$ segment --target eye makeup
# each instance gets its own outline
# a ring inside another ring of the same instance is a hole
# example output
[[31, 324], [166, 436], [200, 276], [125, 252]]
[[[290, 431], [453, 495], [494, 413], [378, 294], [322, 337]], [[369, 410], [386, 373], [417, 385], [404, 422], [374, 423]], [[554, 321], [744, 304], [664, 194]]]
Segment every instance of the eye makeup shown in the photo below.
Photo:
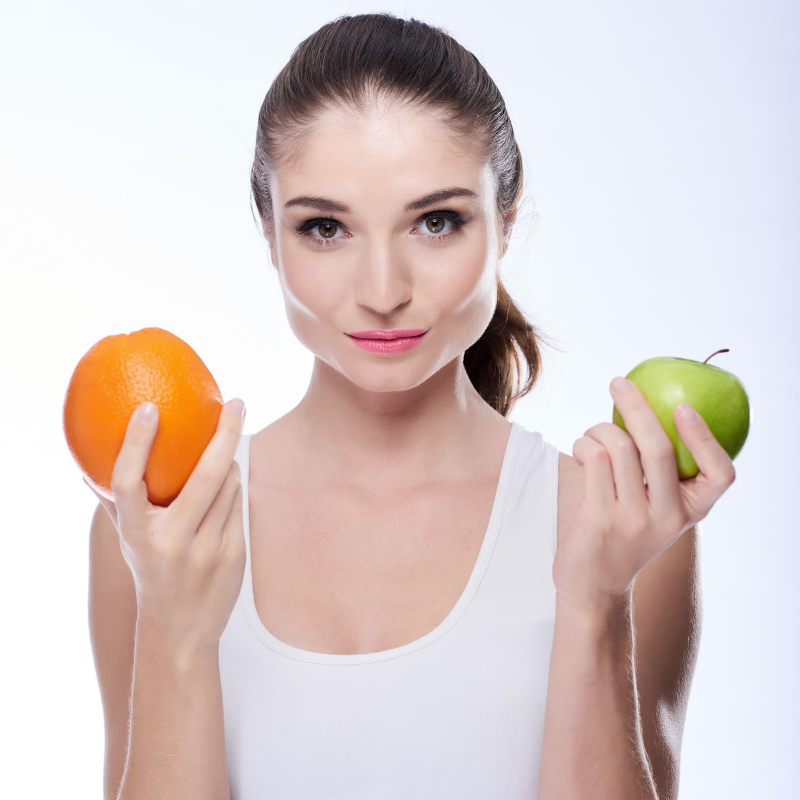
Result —
[[[449, 221], [453, 227], [448, 233], [423, 235], [422, 239], [430, 239], [435, 243], [439, 243], [457, 236], [461, 233], [463, 228], [467, 223], [459, 213], [452, 210], [439, 210], [426, 213], [415, 222], [415, 228], [429, 218]], [[296, 232], [302, 237], [318, 246], [332, 246], [340, 239], [328, 239], [320, 238], [310, 235], [314, 229], [327, 224], [332, 224], [344, 229], [344, 225], [332, 217], [310, 219], [295, 228]]]

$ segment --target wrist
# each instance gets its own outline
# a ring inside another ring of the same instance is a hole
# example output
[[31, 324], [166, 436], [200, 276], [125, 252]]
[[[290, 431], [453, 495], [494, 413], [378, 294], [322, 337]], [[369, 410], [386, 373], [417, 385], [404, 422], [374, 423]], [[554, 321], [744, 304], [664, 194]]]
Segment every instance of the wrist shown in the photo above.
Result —
[[632, 605], [632, 589], [621, 595], [606, 595], [595, 597], [580, 597], [561, 591], [556, 591], [556, 608], [564, 615], [579, 617], [588, 620], [604, 621], [610, 618], [617, 618], [622, 614], [629, 613]]
[[154, 658], [162, 664], [182, 673], [191, 671], [209, 664], [218, 663], [219, 653], [219, 641], [213, 644], [182, 640], [169, 633], [157, 620], [139, 614], [137, 621], [135, 640], [136, 652], [148, 658]]
[[604, 598], [603, 601], [579, 602], [575, 599], [557, 595], [555, 619], [556, 635], [560, 632], [574, 643], [580, 641], [587, 658], [596, 658], [601, 652], [603, 661], [610, 657], [616, 659], [619, 655], [619, 647], [629, 640], [632, 623], [632, 606], [630, 596]]

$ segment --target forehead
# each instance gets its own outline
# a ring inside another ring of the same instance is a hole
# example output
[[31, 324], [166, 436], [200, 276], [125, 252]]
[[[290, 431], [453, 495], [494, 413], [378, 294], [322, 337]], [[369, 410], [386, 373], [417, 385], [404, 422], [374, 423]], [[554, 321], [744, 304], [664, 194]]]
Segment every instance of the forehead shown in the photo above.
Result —
[[319, 115], [289, 164], [277, 166], [271, 183], [277, 208], [288, 198], [303, 193], [337, 198], [356, 204], [378, 202], [402, 204], [433, 189], [456, 185], [472, 188], [480, 195], [490, 191], [491, 181], [481, 144], [460, 141], [448, 126], [431, 111], [409, 106], [382, 107], [365, 113], [343, 108], [330, 109]]

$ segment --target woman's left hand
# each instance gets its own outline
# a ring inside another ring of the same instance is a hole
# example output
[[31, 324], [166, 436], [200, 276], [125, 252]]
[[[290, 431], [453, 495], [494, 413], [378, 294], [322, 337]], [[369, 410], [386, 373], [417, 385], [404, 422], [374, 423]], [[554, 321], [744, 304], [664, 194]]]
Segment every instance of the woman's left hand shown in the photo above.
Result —
[[736, 479], [732, 460], [699, 414], [695, 423], [686, 422], [676, 410], [674, 414], [678, 432], [700, 469], [695, 477], [680, 482], [673, 445], [645, 397], [634, 383], [627, 381], [627, 389], [620, 391], [611, 386], [611, 394], [629, 432], [610, 422], [601, 423], [587, 430], [573, 445], [573, 456], [584, 470], [584, 497], [580, 506], [564, 525], [560, 535], [553, 567], [553, 577], [558, 596], [568, 603], [590, 609], [605, 609], [628, 596], [638, 573], [685, 532], [706, 517], [713, 505]]

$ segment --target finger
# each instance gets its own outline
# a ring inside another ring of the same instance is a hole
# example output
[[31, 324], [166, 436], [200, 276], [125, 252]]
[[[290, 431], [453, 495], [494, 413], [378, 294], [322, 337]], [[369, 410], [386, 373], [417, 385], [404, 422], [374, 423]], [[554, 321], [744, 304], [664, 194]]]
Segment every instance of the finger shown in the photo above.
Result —
[[576, 441], [573, 447], [573, 456], [583, 463], [584, 473], [584, 496], [592, 512], [600, 518], [610, 519], [613, 513], [616, 500], [612, 467], [609, 455], [604, 446], [590, 437], [582, 437]]
[[196, 532], [226, 479], [241, 437], [245, 413], [244, 405], [240, 414], [231, 409], [231, 400], [223, 408], [219, 418], [216, 432], [206, 447], [178, 496], [171, 505], [180, 519], [184, 520], [192, 533]]
[[588, 436], [599, 442], [609, 453], [617, 498], [621, 505], [641, 519], [643, 515], [649, 515], [649, 507], [640, 454], [631, 435], [612, 423], [601, 423], [584, 432], [584, 436]]
[[667, 435], [665, 427], [671, 427], [672, 419], [662, 419], [657, 415], [640, 389], [631, 381], [627, 381], [627, 388], [622, 391], [611, 385], [610, 390], [616, 407], [623, 419], [626, 428], [638, 449], [643, 472], [647, 480], [646, 496], [655, 516], [662, 519], [672, 519], [678, 510], [683, 510], [683, 505], [674, 446]]
[[205, 540], [208, 544], [218, 548], [222, 546], [224, 526], [229, 515], [237, 492], [240, 485], [240, 468], [238, 463], [234, 460], [223, 484], [197, 530], [197, 539]]
[[98, 500], [105, 510], [114, 524], [115, 528], [117, 527], [117, 515], [114, 503], [103, 496], [98, 492], [84, 476], [83, 480], [89, 489], [94, 493]]
[[144, 476], [152, 445], [158, 429], [158, 407], [154, 403], [151, 417], [145, 417], [146, 403], [141, 403], [130, 417], [123, 442], [112, 471], [111, 485], [118, 516], [132, 520], [141, 519], [150, 506]]
[[691, 453], [700, 470], [699, 474], [692, 479], [681, 483], [683, 498], [691, 518], [695, 522], [705, 518], [713, 505], [725, 491], [735, 481], [735, 469], [731, 458], [716, 438], [703, 417], [693, 409], [697, 416], [694, 422], [681, 418], [680, 405], [675, 407], [674, 416], [680, 437]]

